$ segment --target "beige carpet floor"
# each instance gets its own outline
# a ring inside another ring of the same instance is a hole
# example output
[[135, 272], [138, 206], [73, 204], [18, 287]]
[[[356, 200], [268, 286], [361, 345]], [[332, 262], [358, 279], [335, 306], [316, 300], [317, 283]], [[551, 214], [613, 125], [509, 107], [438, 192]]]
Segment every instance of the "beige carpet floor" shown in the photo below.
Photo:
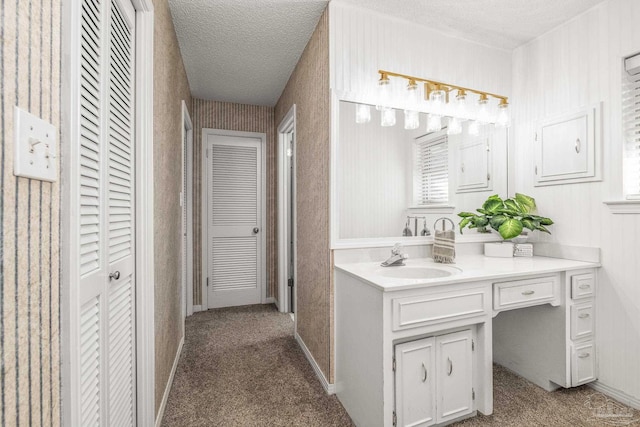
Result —
[[[185, 344], [167, 404], [162, 425], [166, 427], [181, 426], [306, 426], [310, 427], [353, 426], [352, 422], [336, 397], [326, 395], [304, 355], [293, 337], [293, 323], [290, 316], [278, 313], [274, 306], [262, 305], [212, 310], [195, 314], [187, 319]], [[499, 366], [494, 367], [494, 415], [480, 416], [456, 424], [456, 426], [616, 426], [624, 425], [640, 427], [640, 412], [631, 410], [602, 396], [586, 386], [549, 393]]]

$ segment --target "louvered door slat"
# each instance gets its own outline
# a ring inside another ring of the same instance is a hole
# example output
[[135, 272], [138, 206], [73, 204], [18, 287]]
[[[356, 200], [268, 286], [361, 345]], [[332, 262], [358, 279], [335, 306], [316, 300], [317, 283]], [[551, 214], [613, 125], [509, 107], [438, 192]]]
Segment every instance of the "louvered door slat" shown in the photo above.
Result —
[[99, 425], [101, 416], [100, 399], [100, 353], [101, 349], [100, 342], [100, 300], [96, 298], [85, 307], [80, 316], [81, 327], [80, 338], [80, 353], [82, 354], [80, 371], [81, 373], [80, 377], [81, 385], [80, 390], [83, 401], [81, 407], [82, 426], [88, 426]]

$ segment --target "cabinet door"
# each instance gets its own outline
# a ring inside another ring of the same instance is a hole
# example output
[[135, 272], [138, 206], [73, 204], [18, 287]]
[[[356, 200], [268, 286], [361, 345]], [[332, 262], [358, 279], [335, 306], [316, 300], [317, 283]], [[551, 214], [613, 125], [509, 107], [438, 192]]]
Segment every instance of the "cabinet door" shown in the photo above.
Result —
[[473, 405], [472, 392], [472, 331], [468, 330], [436, 337], [436, 346], [437, 408], [437, 423], [446, 422], [467, 414], [471, 413]]
[[458, 148], [458, 152], [456, 157], [457, 181], [456, 192], [460, 193], [466, 192], [491, 190], [490, 181], [490, 141], [488, 137], [467, 137]]
[[435, 424], [435, 338], [428, 338], [397, 345], [395, 349], [396, 367], [395, 384], [396, 390], [396, 405], [397, 425], [402, 427], [407, 426], [429, 426]]

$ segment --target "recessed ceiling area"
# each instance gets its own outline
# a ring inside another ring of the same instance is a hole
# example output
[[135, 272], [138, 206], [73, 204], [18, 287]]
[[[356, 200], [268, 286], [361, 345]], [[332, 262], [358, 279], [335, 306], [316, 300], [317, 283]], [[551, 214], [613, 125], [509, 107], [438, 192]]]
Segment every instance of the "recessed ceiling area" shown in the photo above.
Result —
[[278, 100], [328, 1], [310, 0], [169, 0], [172, 15], [192, 94], [197, 98], [248, 104], [273, 106]]
[[[193, 96], [203, 99], [249, 104], [273, 106], [277, 102], [319, 19], [328, 2], [324, 0], [168, 0]], [[603, 0], [343, 0], [333, 0], [342, 3], [373, 10], [382, 14], [417, 23], [447, 34], [509, 51], [539, 36], [596, 5]]]
[[604, 0], [426, 0], [339, 0], [341, 3], [366, 8], [425, 26], [452, 36], [474, 41], [486, 45], [504, 49], [509, 51], [543, 34], [596, 5]]

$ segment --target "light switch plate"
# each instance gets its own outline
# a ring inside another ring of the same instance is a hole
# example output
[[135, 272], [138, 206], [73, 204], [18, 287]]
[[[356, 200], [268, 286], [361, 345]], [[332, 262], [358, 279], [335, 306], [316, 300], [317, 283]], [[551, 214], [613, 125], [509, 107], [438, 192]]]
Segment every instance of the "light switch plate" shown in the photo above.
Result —
[[55, 126], [15, 106], [14, 111], [14, 131], [15, 135], [14, 156], [14, 175], [34, 179], [53, 182], [57, 180], [58, 159], [56, 138], [57, 132]]

